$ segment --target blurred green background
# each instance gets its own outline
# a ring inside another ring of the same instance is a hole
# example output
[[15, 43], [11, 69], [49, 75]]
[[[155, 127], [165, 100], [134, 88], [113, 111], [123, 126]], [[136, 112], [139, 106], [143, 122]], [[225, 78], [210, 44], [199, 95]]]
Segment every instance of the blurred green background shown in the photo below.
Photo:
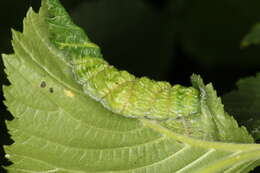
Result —
[[[219, 95], [223, 95], [235, 88], [235, 82], [242, 77], [255, 75], [256, 72], [260, 72], [260, 47], [255, 46], [246, 48], [241, 48], [241, 41], [255, 23], [260, 22], [260, 0], [254, 0], [249, 1], [239, 0], [220, 0], [216, 1], [200, 0], [105, 0], [60, 0], [67, 10], [68, 9], [75, 22], [86, 30], [91, 40], [96, 43], [101, 47], [105, 58], [112, 64], [121, 69], [125, 69], [138, 76], [146, 76], [158, 80], [167, 80], [173, 84], [178, 83], [185, 85], [190, 85], [189, 78], [192, 73], [200, 74], [206, 82], [212, 82]], [[40, 5], [40, 0], [0, 0], [0, 53], [12, 53], [10, 28], [22, 31], [22, 21], [25, 16], [28, 9], [31, 5], [37, 11]], [[0, 130], [0, 146], [12, 143], [5, 126], [4, 121], [12, 119], [11, 115], [6, 112], [3, 103], [1, 103]], [[0, 80], [1, 84], [8, 84], [4, 71], [3, 65], [1, 60], [0, 65]], [[4, 154], [2, 146], [0, 149], [0, 165], [9, 165], [8, 161], [3, 158]], [[4, 100], [3, 95], [1, 90], [1, 100]]]

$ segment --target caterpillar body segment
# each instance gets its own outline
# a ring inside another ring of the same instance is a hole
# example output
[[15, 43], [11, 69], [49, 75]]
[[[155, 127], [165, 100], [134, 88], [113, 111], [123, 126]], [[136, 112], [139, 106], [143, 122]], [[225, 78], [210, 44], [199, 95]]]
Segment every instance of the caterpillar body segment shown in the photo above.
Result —
[[190, 87], [185, 87], [178, 85], [171, 86], [168, 82], [156, 82], [145, 77], [137, 78], [125, 71], [120, 71], [115, 68], [102, 59], [87, 57], [81, 62], [77, 60], [77, 63], [73, 63], [73, 71], [78, 82], [83, 85], [83, 91], [93, 98], [99, 101], [107, 108], [114, 112], [130, 117], [145, 117], [153, 119], [161, 119], [176, 118], [180, 116], [188, 116], [199, 112], [199, 93], [197, 89]]

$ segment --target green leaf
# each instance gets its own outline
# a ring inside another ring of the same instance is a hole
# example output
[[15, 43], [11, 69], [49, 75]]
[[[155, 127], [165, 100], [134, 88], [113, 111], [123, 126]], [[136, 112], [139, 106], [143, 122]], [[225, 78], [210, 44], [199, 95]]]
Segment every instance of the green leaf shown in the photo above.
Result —
[[260, 102], [260, 73], [259, 73], [254, 77], [250, 77], [242, 79], [237, 82], [238, 89], [231, 92], [225, 95], [224, 94], [223, 100], [225, 104], [226, 108], [227, 111], [235, 115], [237, 115], [237, 120], [242, 124], [246, 126], [253, 136], [254, 136], [255, 140], [259, 140], [260, 138], [260, 106], [259, 108]]
[[[7, 123], [8, 128], [14, 142], [11, 146], [5, 146], [6, 155], [14, 164], [6, 168], [10, 172], [21, 173], [52, 172], [67, 173], [100, 172], [113, 173], [117, 172], [124, 173], [170, 173], [174, 172], [181, 173], [217, 173], [221, 172], [228, 173], [248, 172], [260, 164], [260, 144], [244, 144], [234, 143], [231, 138], [225, 139], [226, 136], [234, 135], [234, 140], [238, 142], [252, 142], [251, 138], [243, 128], [238, 128], [234, 120], [224, 113], [220, 101], [211, 85], [204, 86], [201, 79], [195, 76], [193, 78], [193, 84], [202, 91], [202, 107], [204, 111], [203, 115], [214, 120], [216, 129], [224, 128], [221, 132], [213, 132], [219, 135], [221, 141], [228, 141], [232, 143], [226, 143], [218, 141], [211, 141], [196, 139], [175, 132], [162, 126], [159, 122], [147, 119], [134, 119], [115, 114], [104, 108], [100, 103], [95, 101], [82, 92], [81, 86], [76, 83], [71, 72], [71, 68], [65, 60], [64, 52], [56, 48], [50, 40], [54, 33], [50, 32], [48, 23], [43, 16], [35, 13], [30, 9], [25, 20], [23, 33], [13, 31], [13, 42], [14, 54], [3, 56], [6, 72], [11, 85], [4, 87], [5, 103], [15, 119]], [[58, 0], [46, 0], [42, 2], [59, 7]], [[239, 132], [243, 139], [237, 137], [237, 132]], [[71, 22], [67, 17], [65, 22]], [[56, 20], [60, 16], [53, 16]]]
[[[224, 107], [222, 103], [221, 104], [221, 99], [217, 97], [217, 94], [213, 87], [211, 83], [205, 86], [202, 81], [201, 79], [196, 76], [192, 76], [193, 81], [193, 85], [198, 85], [198, 88], [200, 88], [202, 97], [201, 100], [202, 114], [201, 116], [203, 117], [202, 121], [209, 126], [209, 124], [215, 124], [215, 128], [208, 128], [208, 130], [215, 130], [215, 134], [219, 136], [218, 140], [220, 141], [231, 142], [237, 142], [241, 143], [246, 142], [252, 143], [253, 141], [252, 137], [248, 134], [247, 130], [243, 127], [240, 128], [234, 118], [229, 115], [224, 111]], [[214, 121], [209, 121], [211, 119]]]
[[252, 28], [251, 30], [245, 37], [242, 41], [241, 45], [244, 47], [250, 46], [251, 45], [255, 45], [260, 43], [260, 24], [258, 23], [259, 24], [255, 24]]

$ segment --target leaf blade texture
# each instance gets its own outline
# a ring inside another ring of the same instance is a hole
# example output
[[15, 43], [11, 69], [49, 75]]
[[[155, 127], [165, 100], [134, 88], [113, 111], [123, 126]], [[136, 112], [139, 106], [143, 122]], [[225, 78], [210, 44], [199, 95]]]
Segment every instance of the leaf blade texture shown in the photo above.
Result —
[[[15, 54], [3, 56], [6, 72], [11, 85], [4, 87], [5, 103], [15, 119], [7, 123], [8, 128], [14, 142], [11, 146], [5, 146], [6, 155], [14, 164], [6, 168], [10, 172], [22, 173], [27, 172], [44, 172], [77, 173], [89, 172], [120, 173], [170, 173], [174, 172], [183, 173], [203, 172], [207, 173], [222, 172], [229, 173], [248, 172], [259, 164], [260, 148], [258, 144], [241, 144], [218, 142], [196, 139], [177, 133], [155, 121], [144, 119], [140, 120], [128, 118], [113, 113], [105, 108], [98, 102], [92, 99], [82, 92], [82, 87], [75, 82], [70, 66], [63, 60], [63, 55], [49, 40], [50, 35], [47, 24], [43, 17], [30, 9], [24, 22], [24, 33], [13, 31], [13, 45]], [[213, 112], [222, 111], [213, 107], [221, 104], [214, 105], [216, 96], [211, 96], [212, 101], [206, 103], [210, 106], [204, 109], [213, 108]], [[244, 142], [253, 142], [248, 134], [244, 134]], [[53, 4], [58, 1], [51, 0], [42, 2]], [[204, 88], [203, 84], [197, 82], [198, 86]]]

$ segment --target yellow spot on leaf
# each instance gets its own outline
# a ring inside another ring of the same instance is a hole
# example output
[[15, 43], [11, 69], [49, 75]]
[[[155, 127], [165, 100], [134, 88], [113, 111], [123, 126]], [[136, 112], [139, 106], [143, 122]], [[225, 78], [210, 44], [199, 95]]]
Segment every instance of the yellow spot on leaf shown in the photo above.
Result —
[[74, 97], [74, 93], [69, 90], [64, 89], [64, 92], [66, 96], [70, 97]]

